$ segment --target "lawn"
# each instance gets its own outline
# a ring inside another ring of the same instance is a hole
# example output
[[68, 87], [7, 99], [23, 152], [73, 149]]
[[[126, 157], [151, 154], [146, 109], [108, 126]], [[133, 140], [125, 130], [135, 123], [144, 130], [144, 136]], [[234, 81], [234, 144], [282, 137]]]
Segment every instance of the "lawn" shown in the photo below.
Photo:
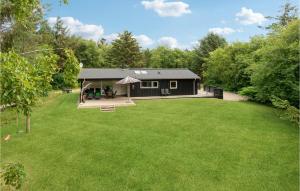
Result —
[[[98, 109], [76, 109], [78, 94], [65, 94], [53, 98], [35, 109], [32, 116], [32, 130], [30, 134], [21, 133], [15, 134], [16, 129], [13, 121], [1, 126], [2, 137], [8, 133], [12, 134], [11, 140], [7, 142], [1, 141], [1, 152], [2, 164], [13, 161], [22, 163], [27, 173], [27, 178], [23, 190], [153, 190], [173, 191], [178, 190], [273, 190], [299, 191], [298, 147], [299, 131], [297, 126], [278, 118], [273, 108], [248, 102], [232, 102], [214, 99], [147, 100], [143, 101], [137, 101], [137, 106], [118, 108], [116, 112], [108, 113], [103, 113]], [[1, 115], [7, 118], [8, 113]]]

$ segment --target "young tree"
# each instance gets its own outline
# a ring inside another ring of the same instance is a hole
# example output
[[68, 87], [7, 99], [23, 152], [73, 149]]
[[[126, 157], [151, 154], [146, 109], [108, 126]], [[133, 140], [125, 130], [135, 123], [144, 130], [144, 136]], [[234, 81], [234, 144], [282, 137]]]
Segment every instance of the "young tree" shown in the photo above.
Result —
[[38, 97], [44, 94], [52, 79], [51, 77], [54, 72], [54, 66], [56, 61], [56, 57], [52, 55], [48, 56], [41, 57], [37, 57], [34, 64], [29, 63], [27, 59], [13, 52], [8, 53], [0, 53], [1, 70], [0, 81], [1, 81], [0, 94], [1, 105], [7, 106], [12, 105], [16, 106], [17, 113], [22, 112], [26, 117], [26, 132], [30, 133], [30, 117], [32, 109], [36, 102]]
[[200, 75], [200, 76], [203, 81], [203, 73], [205, 70], [205, 61], [209, 56], [210, 52], [214, 51], [215, 50], [220, 47], [224, 47], [227, 43], [225, 39], [225, 38], [213, 33], [208, 33], [205, 37], [200, 40], [199, 41], [199, 45], [194, 48], [195, 54], [195, 58], [194, 62], [195, 66], [192, 67], [196, 69], [196, 73]]
[[109, 60], [112, 65], [112, 66], [117, 67], [125, 68], [134, 67], [138, 66], [138, 65], [142, 58], [139, 45], [137, 41], [133, 36], [131, 32], [125, 31], [121, 34], [119, 34], [119, 38], [113, 41], [112, 43], [112, 47], [109, 53]]
[[79, 63], [72, 50], [65, 50], [66, 57], [66, 61], [64, 65], [63, 75], [64, 83], [66, 87], [70, 87], [71, 88], [76, 86], [77, 82], [77, 76], [80, 70], [80, 66]]

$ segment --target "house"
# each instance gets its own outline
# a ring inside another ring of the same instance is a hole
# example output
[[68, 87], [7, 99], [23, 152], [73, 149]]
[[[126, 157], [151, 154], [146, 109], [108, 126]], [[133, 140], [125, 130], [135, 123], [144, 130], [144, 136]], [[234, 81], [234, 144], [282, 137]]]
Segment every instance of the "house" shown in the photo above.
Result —
[[[200, 77], [191, 71], [187, 69], [130, 69], [113, 69], [91, 68], [82, 68], [78, 77], [78, 81], [79, 81], [81, 85], [81, 89], [88, 85], [88, 89], [100, 89], [102, 90], [109, 87], [115, 91], [116, 91], [118, 96], [124, 96], [129, 94], [131, 97], [154, 96], [161, 96], [162, 94], [173, 95], [195, 95], [197, 94], [200, 81]], [[116, 84], [116, 82], [128, 76], [139, 80], [141, 81], [129, 85], [129, 88], [125, 85]]]

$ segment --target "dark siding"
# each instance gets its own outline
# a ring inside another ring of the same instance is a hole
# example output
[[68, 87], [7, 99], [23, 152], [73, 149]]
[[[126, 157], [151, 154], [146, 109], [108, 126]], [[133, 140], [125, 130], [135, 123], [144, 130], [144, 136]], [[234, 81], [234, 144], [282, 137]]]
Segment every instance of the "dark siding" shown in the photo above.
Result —
[[134, 97], [153, 96], [161, 96], [161, 89], [169, 89], [170, 95], [193, 95], [194, 93], [194, 86], [195, 88], [195, 93], [196, 95], [198, 87], [197, 89], [198, 84], [196, 80], [195, 83], [193, 79], [190, 80], [176, 80], [177, 82], [177, 89], [170, 89], [170, 81], [172, 80], [151, 80], [154, 81], [159, 81], [159, 85], [158, 88], [140, 88], [140, 83], [131, 84], [130, 93], [131, 96]]

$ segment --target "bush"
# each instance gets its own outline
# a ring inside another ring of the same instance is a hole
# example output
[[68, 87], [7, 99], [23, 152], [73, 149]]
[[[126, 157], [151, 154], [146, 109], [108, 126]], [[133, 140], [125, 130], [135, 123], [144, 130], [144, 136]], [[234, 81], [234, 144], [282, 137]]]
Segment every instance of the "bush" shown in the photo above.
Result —
[[273, 105], [274, 106], [282, 111], [280, 113], [280, 118], [286, 119], [292, 122], [299, 124], [299, 109], [298, 109], [295, 107], [290, 105], [290, 104], [287, 100], [283, 100], [278, 97], [274, 96], [271, 96], [271, 101]]
[[6, 165], [5, 164], [3, 171], [2, 173], [1, 171], [1, 177], [4, 181], [5, 185], [15, 187], [13, 188], [20, 189], [23, 183], [26, 176], [25, 170], [23, 165], [19, 163], [10, 163]]
[[247, 86], [249, 87], [245, 87], [243, 88], [238, 92], [240, 95], [247, 96], [252, 100], [256, 100], [255, 99], [257, 92], [256, 88], [252, 86]]

